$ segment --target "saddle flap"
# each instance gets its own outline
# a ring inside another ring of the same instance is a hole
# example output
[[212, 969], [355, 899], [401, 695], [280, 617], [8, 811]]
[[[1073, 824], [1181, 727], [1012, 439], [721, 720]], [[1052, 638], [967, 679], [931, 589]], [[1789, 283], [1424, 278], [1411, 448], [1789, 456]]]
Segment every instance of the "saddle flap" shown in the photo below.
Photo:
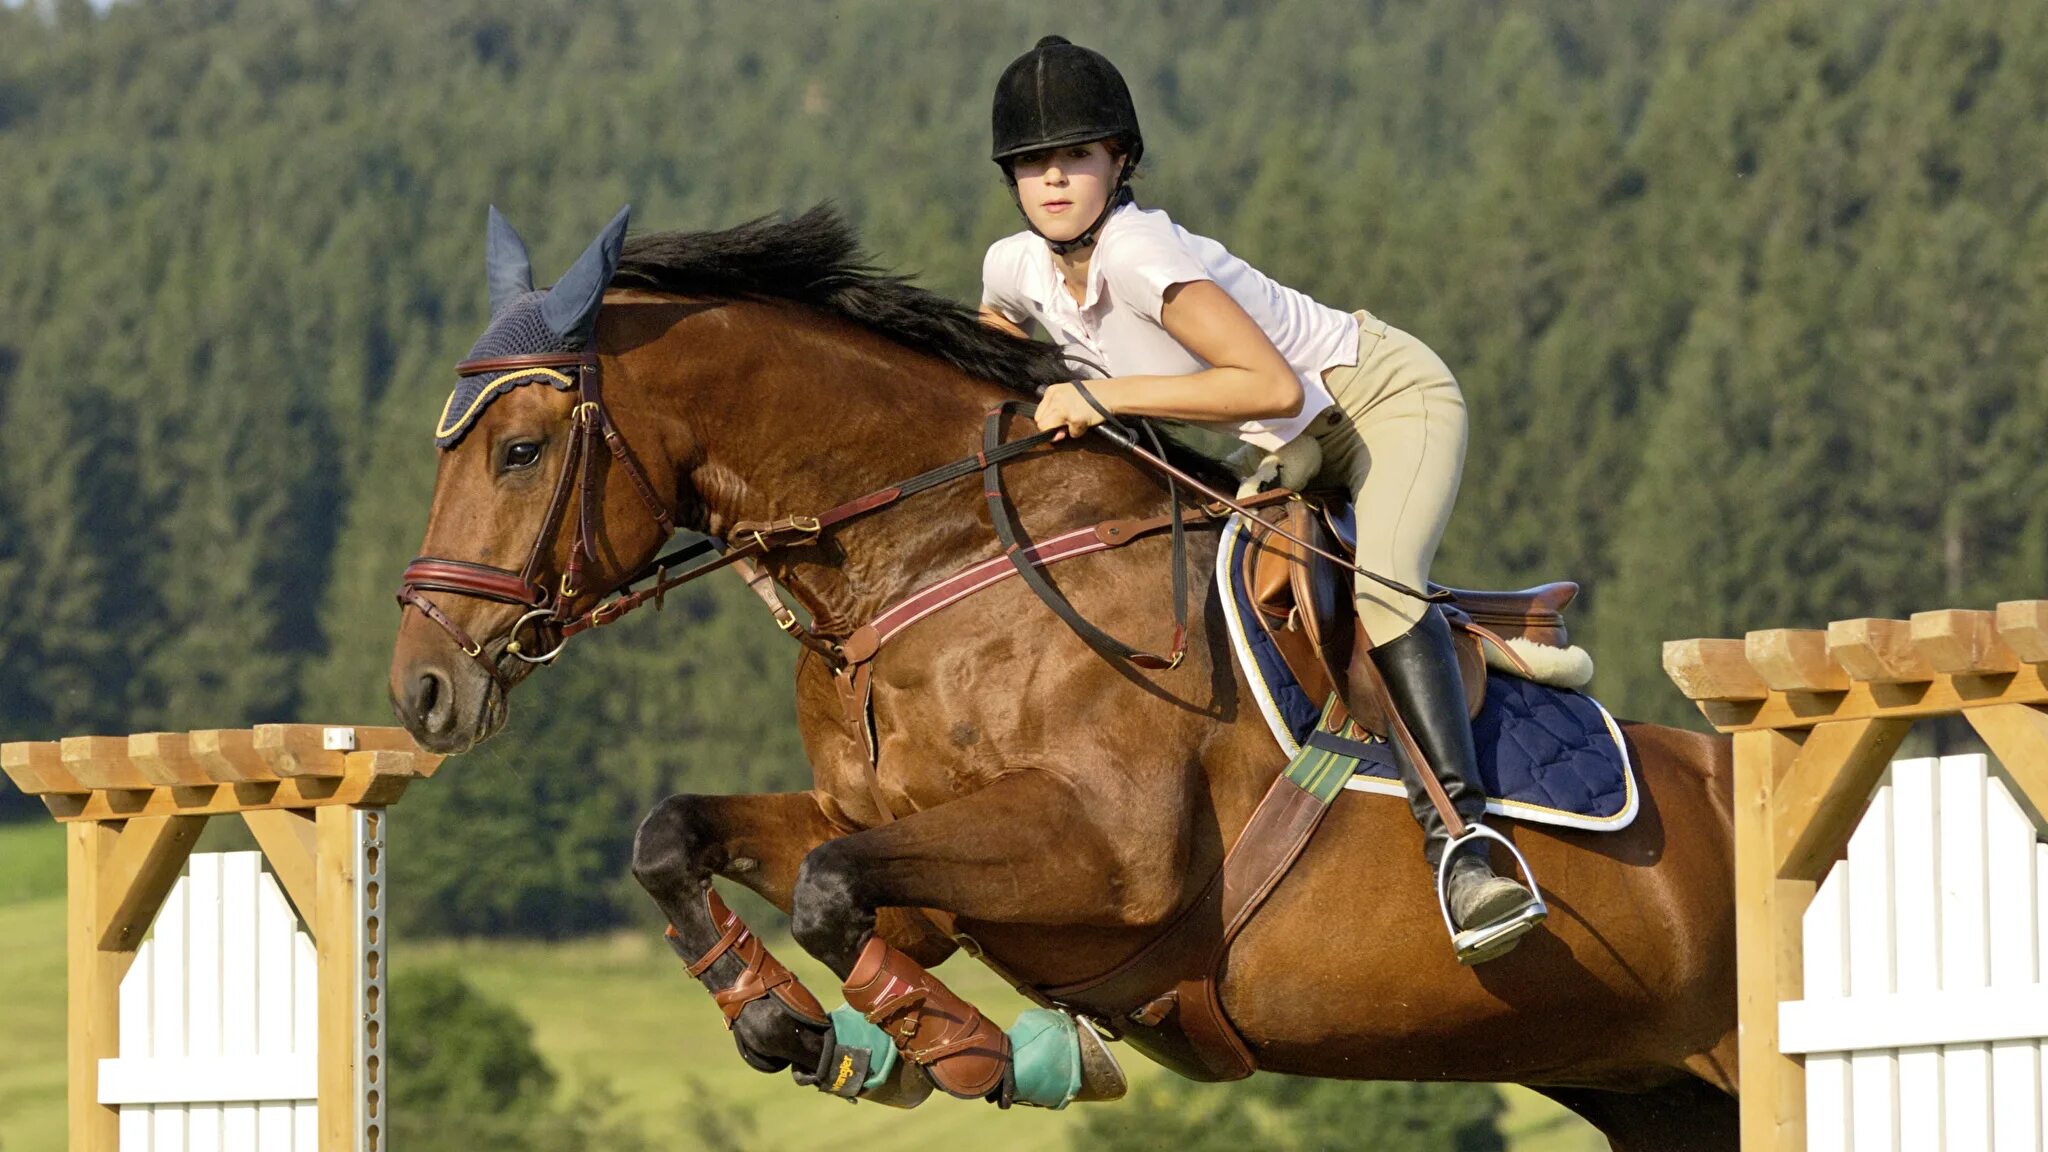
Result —
[[[1262, 525], [1252, 523], [1254, 545], [1247, 552], [1249, 570], [1247, 580], [1264, 627], [1302, 684], [1328, 692], [1342, 683], [1342, 672], [1349, 660], [1355, 615], [1347, 571], [1277, 531], [1260, 531]], [[1286, 532], [1321, 549], [1336, 551], [1337, 545], [1311, 504], [1295, 499], [1278, 510], [1279, 524]]]

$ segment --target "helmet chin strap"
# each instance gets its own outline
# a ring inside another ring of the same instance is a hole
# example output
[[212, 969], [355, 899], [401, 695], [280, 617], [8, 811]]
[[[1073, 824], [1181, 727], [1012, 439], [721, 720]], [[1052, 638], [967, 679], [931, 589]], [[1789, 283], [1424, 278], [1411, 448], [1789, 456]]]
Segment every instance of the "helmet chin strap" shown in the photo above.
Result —
[[1056, 241], [1045, 235], [1022, 209], [1021, 197], [1014, 179], [1009, 182], [1014, 200], [1025, 218], [1028, 230], [1043, 239], [1054, 254], [1064, 256], [1091, 248], [1096, 243], [1098, 235], [1112, 213], [1122, 205], [1134, 202], [1134, 194], [1129, 186], [1131, 166], [1127, 161], [1119, 174], [1117, 186], [1096, 218], [1086, 229], [1074, 238], [1064, 241]]

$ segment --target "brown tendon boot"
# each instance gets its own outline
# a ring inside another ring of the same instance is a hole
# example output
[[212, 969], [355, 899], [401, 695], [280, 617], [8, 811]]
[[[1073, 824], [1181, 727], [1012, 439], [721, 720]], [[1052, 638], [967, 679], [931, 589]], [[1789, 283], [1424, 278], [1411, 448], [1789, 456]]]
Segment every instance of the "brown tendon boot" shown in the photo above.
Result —
[[732, 1030], [747, 1003], [771, 995], [804, 1022], [821, 1028], [830, 1026], [829, 1016], [811, 993], [765, 946], [726, 904], [714, 888], [704, 888], [704, 903], [713, 926], [721, 932], [719, 939], [701, 956], [691, 960], [673, 923], [666, 927], [665, 936], [671, 946], [686, 963], [689, 976], [702, 978], [716, 960], [730, 952], [743, 965], [743, 971], [730, 987], [711, 993], [724, 1017], [727, 1030]]
[[848, 1004], [892, 1037], [901, 1053], [924, 1069], [938, 1087], [955, 1097], [971, 1099], [988, 1098], [1002, 1087], [1012, 1055], [1008, 1036], [911, 958], [888, 945], [881, 937], [870, 933], [842, 989]]

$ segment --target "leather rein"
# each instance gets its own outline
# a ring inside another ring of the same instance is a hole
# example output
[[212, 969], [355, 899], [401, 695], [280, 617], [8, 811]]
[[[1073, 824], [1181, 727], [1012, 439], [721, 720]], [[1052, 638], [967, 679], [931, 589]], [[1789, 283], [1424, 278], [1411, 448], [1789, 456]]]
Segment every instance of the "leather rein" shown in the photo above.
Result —
[[[421, 555], [405, 568], [396, 598], [401, 607], [411, 605], [448, 632], [462, 651], [479, 663], [494, 682], [510, 687], [500, 663], [508, 655], [530, 664], [551, 664], [575, 634], [613, 622], [651, 600], [659, 608], [666, 592], [710, 573], [780, 549], [810, 544], [836, 524], [888, 507], [909, 496], [981, 472], [1000, 510], [992, 509], [1014, 563], [1025, 569], [1084, 551], [1070, 547], [1048, 557], [1043, 548], [1019, 548], [1007, 502], [1000, 497], [999, 465], [1052, 442], [1057, 432], [1044, 432], [999, 444], [1001, 416], [1014, 402], [992, 409], [983, 450], [849, 500], [814, 516], [797, 515], [734, 524], [727, 544], [708, 538], [655, 557], [622, 582], [619, 594], [578, 613], [573, 607], [587, 566], [596, 562], [598, 443], [602, 443], [627, 474], [665, 538], [675, 530], [674, 517], [625, 442], [603, 401], [601, 364], [594, 352], [513, 356], [465, 361], [455, 366], [458, 376], [543, 369], [569, 370], [577, 402], [572, 410], [570, 445], [541, 526], [522, 567], [516, 571], [471, 561]], [[447, 592], [527, 608], [506, 633], [501, 651], [493, 655], [429, 599], [429, 592]], [[845, 662], [840, 646], [811, 633], [781, 600], [764, 574], [748, 571], [748, 580], [771, 609], [780, 628], [839, 664]], [[575, 539], [559, 583], [552, 588], [539, 577], [563, 518], [574, 496]], [[1125, 543], [1138, 521], [1119, 521], [1103, 546]], [[531, 628], [537, 645], [529, 652], [520, 634]], [[711, 554], [717, 555], [671, 574], [669, 570]], [[870, 627], [865, 659], [879, 641]], [[1171, 662], [1178, 663], [1181, 628]], [[635, 591], [633, 586], [651, 578], [652, 583]], [[1184, 603], [1176, 616], [1185, 621]]]
[[[733, 524], [727, 544], [710, 537], [650, 559], [621, 584], [618, 594], [579, 613], [572, 609], [588, 565], [596, 562], [598, 444], [602, 444], [626, 474], [665, 539], [675, 530], [674, 514], [661, 500], [603, 404], [601, 363], [594, 352], [507, 356], [458, 362], [457, 376], [567, 369], [575, 396], [569, 448], [535, 541], [517, 572], [472, 561], [421, 555], [405, 568], [395, 599], [437, 623], [500, 687], [510, 687], [500, 664], [506, 655], [532, 665], [548, 665], [577, 633], [612, 622], [652, 600], [659, 610], [666, 592], [722, 568], [737, 565], [782, 629], [842, 670], [871, 661], [882, 642], [904, 627], [1011, 574], [1019, 575], [1074, 632], [1105, 654], [1147, 669], [1172, 669], [1184, 657], [1187, 627], [1186, 518], [1211, 522], [1232, 511], [1251, 517], [1256, 509], [1293, 495], [1278, 490], [1240, 501], [1226, 497], [1167, 462], [1154, 434], [1147, 453], [1129, 428], [1109, 416], [1111, 440], [1165, 477], [1170, 509], [1164, 516], [1108, 521], [1028, 545], [1001, 482], [1000, 465], [1055, 441], [1059, 429], [1005, 442], [1002, 437], [1007, 414], [1031, 415], [1036, 406], [1026, 400], [1004, 400], [987, 410], [981, 450], [817, 513]], [[981, 474], [993, 528], [1005, 551], [913, 593], [840, 642], [813, 633], [780, 598], [770, 578], [750, 561], [775, 550], [815, 543], [828, 528], [977, 472]], [[1161, 529], [1171, 530], [1175, 628], [1170, 653], [1161, 656], [1123, 644], [1083, 618], [1038, 570], [1059, 560], [1121, 545]], [[429, 592], [448, 592], [526, 608], [493, 655], [428, 598]], [[574, 495], [575, 537], [565, 569], [552, 589], [539, 575]], [[1175, 481], [1193, 486], [1208, 502], [1184, 510]], [[1321, 552], [1275, 524], [1267, 529]], [[528, 652], [520, 633], [530, 628], [537, 647]], [[671, 575], [671, 567], [699, 561]], [[1412, 593], [1428, 600], [1443, 594]]]

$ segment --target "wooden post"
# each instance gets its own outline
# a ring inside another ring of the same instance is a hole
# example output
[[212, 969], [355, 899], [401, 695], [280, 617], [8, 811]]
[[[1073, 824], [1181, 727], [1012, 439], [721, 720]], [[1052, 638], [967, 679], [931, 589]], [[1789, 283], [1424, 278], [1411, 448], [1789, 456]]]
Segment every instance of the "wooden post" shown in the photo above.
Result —
[[1770, 829], [1774, 787], [1796, 758], [1802, 744], [1798, 734], [1769, 730], [1739, 734], [1735, 743], [1735, 864], [1737, 889], [1748, 897], [1736, 902], [1741, 1133], [1744, 1152], [1802, 1152], [1805, 1146], [1805, 1089], [1803, 1065], [1778, 1051], [1778, 1003], [1801, 994], [1802, 976], [1798, 928], [1815, 886], [1810, 882], [1777, 880], [1777, 852]]
[[93, 821], [68, 827], [67, 938], [68, 1110], [70, 1152], [117, 1152], [119, 1137], [119, 1110], [98, 1103], [99, 1059], [118, 1055], [119, 1025], [119, 985], [132, 953], [102, 952], [99, 945], [104, 916], [100, 907], [101, 877], [121, 834], [118, 826]]
[[319, 1027], [321, 1039], [318, 1078], [319, 1152], [376, 1152], [384, 1147], [384, 957], [387, 946], [383, 865], [386, 810], [373, 807], [335, 806], [320, 809], [317, 816], [316, 919], [315, 939], [319, 958]]

